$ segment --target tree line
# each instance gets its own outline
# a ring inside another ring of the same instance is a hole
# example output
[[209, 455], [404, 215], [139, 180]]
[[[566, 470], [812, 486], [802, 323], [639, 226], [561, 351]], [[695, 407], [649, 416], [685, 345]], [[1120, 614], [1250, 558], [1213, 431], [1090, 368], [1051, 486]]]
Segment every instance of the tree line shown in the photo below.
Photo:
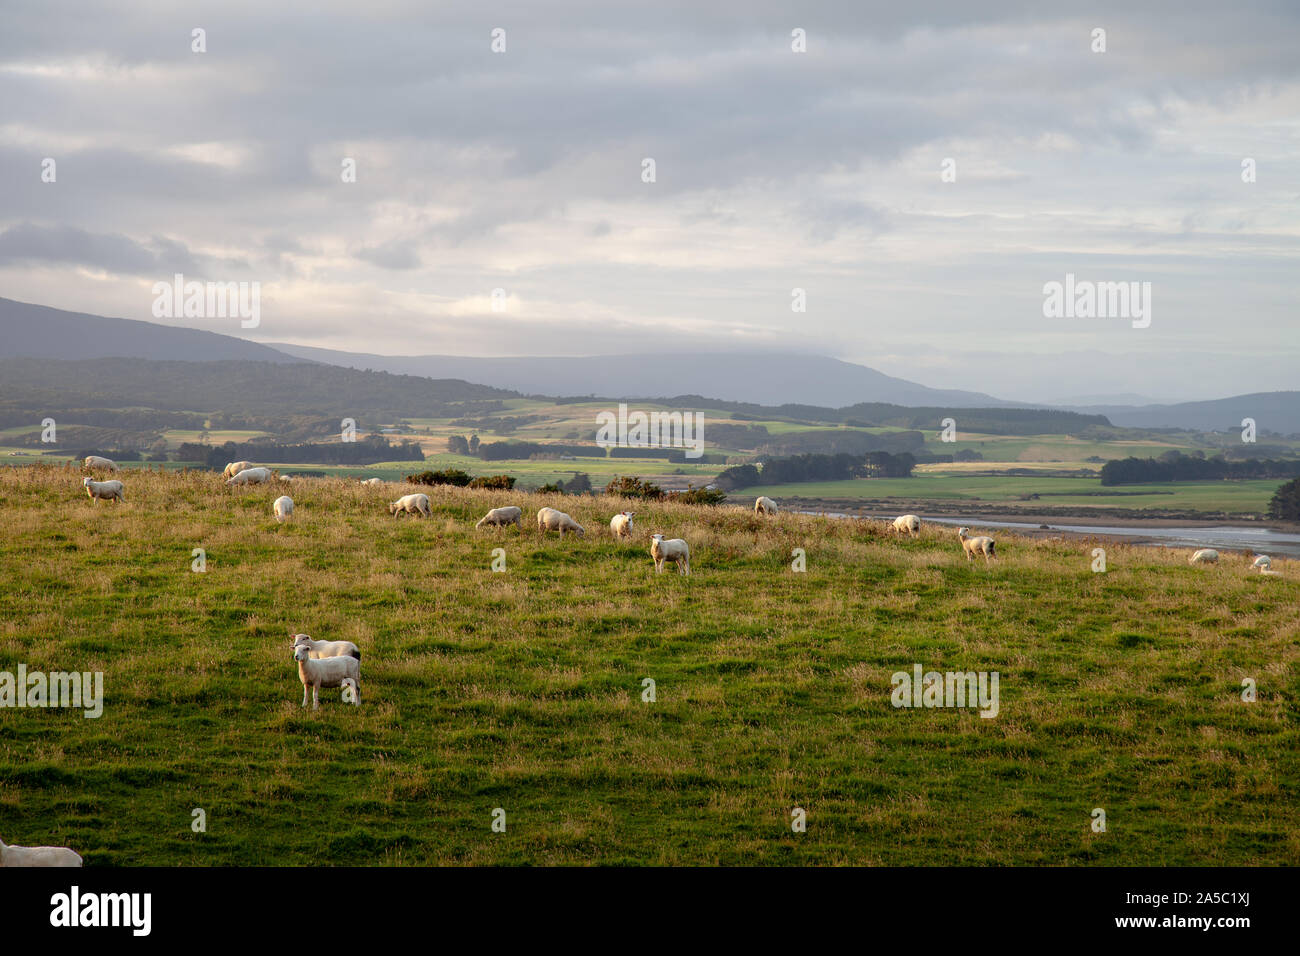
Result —
[[1138, 459], [1134, 457], [1109, 461], [1102, 468], [1100, 474], [1102, 486], [1166, 482], [1220, 480], [1224, 479], [1291, 478], [1300, 476], [1300, 459], [1249, 459], [1244, 461], [1228, 460], [1221, 456], [1207, 458], [1201, 455], [1187, 455], [1172, 450], [1157, 458]]

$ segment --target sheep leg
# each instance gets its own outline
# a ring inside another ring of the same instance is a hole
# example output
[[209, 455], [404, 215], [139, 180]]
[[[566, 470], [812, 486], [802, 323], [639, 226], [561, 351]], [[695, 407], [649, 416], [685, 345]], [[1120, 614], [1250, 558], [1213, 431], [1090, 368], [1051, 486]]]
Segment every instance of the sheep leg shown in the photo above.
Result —
[[318, 693], [320, 684], [312, 684], [312, 690], [313, 710], [319, 709]]
[[303, 688], [303, 697], [302, 706], [305, 707], [307, 706], [308, 698], [308, 684], [304, 681]]

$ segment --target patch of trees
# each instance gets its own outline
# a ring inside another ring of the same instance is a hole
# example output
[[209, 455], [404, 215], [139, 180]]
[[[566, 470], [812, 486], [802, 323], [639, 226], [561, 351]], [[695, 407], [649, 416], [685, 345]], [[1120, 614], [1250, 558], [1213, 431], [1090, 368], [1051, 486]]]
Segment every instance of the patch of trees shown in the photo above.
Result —
[[727, 496], [726, 492], [718, 488], [689, 487], [683, 491], [665, 491], [657, 485], [649, 481], [631, 476], [615, 476], [606, 486], [603, 493], [606, 495], [653, 501], [667, 501], [685, 504], [714, 506], [723, 503]]
[[915, 430], [877, 434], [868, 432], [841, 430], [821, 430], [815, 431], [787, 433], [759, 446], [758, 454], [782, 456], [812, 453], [832, 455], [837, 453], [860, 454], [873, 451], [904, 452], [919, 452], [924, 448], [925, 440], [923, 433]]
[[1278, 488], [1271, 500], [1268, 511], [1268, 517], [1275, 520], [1300, 521], [1300, 477], [1290, 481]]
[[861, 455], [839, 454], [832, 455], [810, 454], [781, 458], [768, 459], [760, 469], [751, 464], [736, 466], [725, 470], [716, 477], [715, 483], [718, 487], [730, 491], [761, 484], [765, 485], [821, 481], [834, 481], [864, 478], [910, 477], [916, 463], [914, 456], [906, 452], [897, 455], [878, 451]]
[[419, 443], [407, 440], [395, 445], [380, 436], [369, 436], [350, 442], [289, 444], [261, 442], [227, 442], [219, 446], [189, 442], [181, 444], [174, 456], [175, 461], [198, 461], [210, 468], [222, 469], [228, 462], [243, 460], [263, 462], [359, 465], [387, 461], [415, 460], [423, 461], [425, 457]]
[[1155, 458], [1138, 459], [1134, 457], [1108, 461], [1100, 470], [1101, 484], [1107, 486], [1126, 484], [1234, 479], [1294, 478], [1300, 475], [1300, 459], [1230, 461], [1220, 456], [1209, 458], [1172, 451]]
[[603, 449], [587, 445], [547, 444], [533, 442], [512, 441], [508, 442], [489, 442], [478, 445], [477, 450], [478, 457], [485, 461], [513, 459], [546, 458], [553, 458], [565, 455], [591, 457], [603, 457]]

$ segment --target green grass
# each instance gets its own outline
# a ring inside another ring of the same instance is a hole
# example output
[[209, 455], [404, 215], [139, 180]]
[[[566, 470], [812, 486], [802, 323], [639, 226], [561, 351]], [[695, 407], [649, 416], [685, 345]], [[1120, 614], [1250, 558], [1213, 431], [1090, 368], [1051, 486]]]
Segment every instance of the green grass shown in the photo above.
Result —
[[[1109, 573], [1091, 574], [1089, 545], [1000, 537], [994, 565], [966, 562], [949, 530], [900, 541], [873, 523], [640, 504], [635, 543], [614, 542], [605, 529], [625, 501], [431, 489], [432, 519], [392, 519], [383, 505], [396, 489], [374, 491], [332, 479], [294, 484], [295, 520], [276, 526], [269, 505], [282, 488], [225, 489], [214, 474], [128, 473], [125, 505], [92, 504], [81, 492], [77, 469], [0, 469], [5, 538], [0, 553], [0, 669], [104, 671], [107, 703], [99, 720], [60, 710], [0, 710], [0, 836], [10, 843], [72, 845], [90, 865], [373, 864], [1294, 864], [1300, 861], [1297, 640], [1300, 568], [1280, 562], [1281, 577], [1251, 575], [1243, 559], [1192, 568], [1181, 551], [1108, 546]], [[890, 675], [917, 662], [932, 670], [998, 670], [1001, 714], [989, 721], [968, 710], [894, 710]], [[305, 713], [285, 634], [355, 640], [363, 649], [361, 708], [323, 690], [321, 710]], [[586, 539], [472, 528], [489, 506], [561, 506], [587, 525]], [[694, 574], [655, 576], [644, 536], [655, 527], [690, 540]], [[1258, 681], [1259, 701], [1240, 701], [1242, 677]], [[1090, 832], [1092, 808], [1106, 809], [1108, 833]], [[808, 811], [807, 833], [790, 832], [793, 807]], [[194, 547], [207, 549], [207, 573], [189, 571]], [[806, 549], [807, 573], [790, 572], [791, 549]], [[193, 808], [207, 811], [208, 833], [190, 831]], [[506, 549], [507, 572], [489, 571], [494, 547]], [[657, 681], [657, 702], [641, 702], [643, 678]], [[489, 828], [496, 807], [507, 811], [506, 833]]]

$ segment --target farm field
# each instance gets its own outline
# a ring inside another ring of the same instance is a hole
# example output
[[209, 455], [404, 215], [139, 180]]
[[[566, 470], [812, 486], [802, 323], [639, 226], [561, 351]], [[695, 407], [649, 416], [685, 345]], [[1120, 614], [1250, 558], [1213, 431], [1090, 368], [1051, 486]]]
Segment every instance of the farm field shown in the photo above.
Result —
[[[295, 520], [277, 526], [269, 504], [284, 488], [226, 489], [215, 474], [127, 473], [126, 504], [91, 504], [77, 468], [0, 468], [0, 508], [7, 526], [0, 554], [0, 669], [103, 671], [104, 715], [88, 720], [78, 711], [0, 708], [0, 835], [77, 848], [90, 866], [395, 864], [1276, 865], [1300, 863], [1300, 708], [1300, 567], [1283, 561], [1278, 578], [1250, 574], [1244, 559], [1189, 567], [1185, 552], [1113, 546], [1106, 574], [1094, 574], [1084, 546], [998, 535], [998, 561], [967, 563], [948, 528], [900, 541], [878, 525], [783, 513], [762, 521], [743, 509], [432, 488], [432, 519], [391, 518], [383, 505], [394, 494], [328, 478], [294, 484]], [[325, 690], [319, 712], [306, 712], [286, 636], [289, 629], [362, 647], [362, 706], [353, 709]], [[1000, 673], [1000, 712], [986, 720], [970, 709], [895, 709], [890, 675], [913, 667]], [[657, 528], [691, 542], [693, 575], [653, 574], [646, 535]], [[586, 538], [542, 538], [529, 518], [544, 504], [565, 509], [588, 527]], [[524, 506], [525, 530], [474, 530], [489, 506]], [[625, 506], [638, 512], [635, 544], [612, 540], [607, 518]], [[303, 807], [328, 807], [330, 826], [304, 826]], [[792, 808], [807, 810], [807, 833], [791, 833]], [[207, 833], [190, 831], [192, 809], [207, 811]], [[206, 549], [207, 571], [191, 572], [192, 548]], [[1258, 681], [1258, 701], [1241, 701], [1244, 677]], [[806, 550], [807, 572], [791, 571], [792, 549]], [[506, 810], [507, 832], [491, 832], [494, 809]], [[496, 547], [505, 548], [506, 572], [489, 570]], [[1089, 828], [1096, 807], [1105, 808], [1107, 832]], [[656, 701], [642, 702], [644, 679], [655, 680]]]

